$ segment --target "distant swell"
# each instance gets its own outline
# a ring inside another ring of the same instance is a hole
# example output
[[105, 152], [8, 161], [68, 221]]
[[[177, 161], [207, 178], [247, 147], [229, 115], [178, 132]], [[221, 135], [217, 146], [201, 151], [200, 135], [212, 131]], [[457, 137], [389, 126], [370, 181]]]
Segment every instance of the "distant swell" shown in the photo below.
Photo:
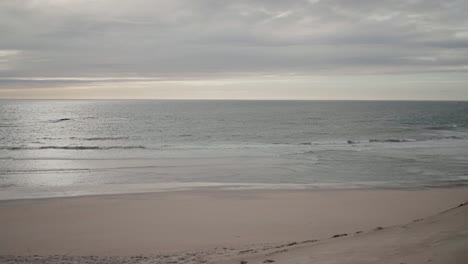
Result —
[[424, 139], [400, 139], [396, 138], [382, 139], [371, 139], [347, 140], [327, 141], [305, 142], [298, 142], [300, 143], [294, 142], [295, 143], [287, 142], [275, 142], [270, 144], [277, 145], [288, 145], [311, 146], [332, 145], [355, 144], [383, 143], [403, 143], [422, 142], [427, 141], [450, 140], [464, 140], [468, 139], [468, 135], [464, 136], [454, 136], [432, 137]]
[[143, 149], [146, 147], [142, 146], [111, 146], [107, 147], [89, 146], [44, 146], [46, 147], [41, 147], [37, 149], [56, 149], [75, 150], [86, 150], [111, 149]]
[[419, 142], [428, 141], [449, 140], [464, 140], [468, 139], [468, 137], [466, 136], [447, 136], [445, 137], [434, 137], [422, 140], [408, 139], [380, 139], [360, 140], [347, 140], [348, 145], [349, 144], [353, 144], [372, 143], [398, 143]]
[[0, 149], [7, 150], [38, 150], [51, 149], [72, 150], [99, 150], [118, 149], [145, 149], [145, 147], [143, 146], [110, 146], [106, 147], [92, 146], [44, 146], [42, 147], [0, 147]]
[[383, 142], [394, 143], [409, 142], [413, 142], [416, 140], [404, 139], [381, 139], [383, 140], [379, 139], [370, 139], [369, 142]]
[[427, 129], [432, 130], [453, 130], [458, 128], [459, 127], [455, 124], [451, 124], [453, 125], [437, 126], [427, 127]]
[[[445, 137], [435, 137], [424, 139], [419, 140], [413, 139], [379, 139], [359, 140], [347, 140], [346, 143], [351, 144], [358, 144], [377, 143], [402, 143], [421, 142], [428, 141], [449, 140], [456, 140], [461, 139], [459, 140], [464, 140], [468, 139], [468, 137], [466, 136], [447, 136]], [[341, 144], [343, 143], [337, 141], [336, 144]], [[304, 143], [300, 143], [299, 145], [304, 145]]]
[[70, 139], [82, 140], [91, 141], [97, 141], [112, 140], [116, 140], [129, 139], [129, 137], [97, 137], [85, 138], [71, 137]]
[[68, 118], [60, 118], [62, 119], [52, 120], [49, 122], [56, 123], [65, 121], [69, 121], [72, 119]]

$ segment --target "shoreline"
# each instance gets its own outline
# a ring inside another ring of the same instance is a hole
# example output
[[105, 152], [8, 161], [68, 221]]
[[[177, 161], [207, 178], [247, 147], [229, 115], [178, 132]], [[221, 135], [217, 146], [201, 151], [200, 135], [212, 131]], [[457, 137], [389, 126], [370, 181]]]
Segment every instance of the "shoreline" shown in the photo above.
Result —
[[[381, 190], [402, 191], [412, 191], [446, 189], [453, 189], [466, 188], [468, 191], [468, 185], [463, 184], [443, 185], [418, 185], [406, 187], [395, 186], [373, 185], [364, 186], [360, 185], [355, 186], [349, 185], [328, 185], [324, 184], [320, 186], [309, 184], [275, 184], [253, 183], [239, 183], [195, 182], [186, 184], [182, 182], [170, 182], [172, 183], [150, 184], [115, 184], [124, 188], [130, 186], [134, 187], [143, 186], [158, 186], [160, 189], [152, 188], [146, 190], [138, 189], [134, 189], [130, 191], [119, 190], [115, 190], [99, 193], [75, 193], [51, 195], [20, 197], [9, 197], [4, 193], [7, 191], [15, 192], [19, 189], [26, 190], [31, 190], [35, 188], [14, 187], [14, 189], [7, 189], [3, 190], [3, 197], [0, 191], [0, 203], [19, 201], [36, 200], [73, 198], [88, 197], [135, 195], [159, 193], [171, 193], [209, 191], [244, 192], [244, 191], [263, 192], [293, 192], [297, 191], [302, 192], [345, 191], [377, 191]], [[89, 186], [77, 186], [87, 190]]]
[[378, 226], [390, 226], [399, 225], [435, 214], [468, 200], [468, 187], [450, 188], [399, 190], [380, 189], [340, 190], [200, 190], [129, 194], [120, 194], [0, 201], [0, 255], [63, 255], [132, 256], [207, 250], [219, 247], [240, 248], [250, 245], [277, 244], [325, 238], [335, 234], [370, 230]]

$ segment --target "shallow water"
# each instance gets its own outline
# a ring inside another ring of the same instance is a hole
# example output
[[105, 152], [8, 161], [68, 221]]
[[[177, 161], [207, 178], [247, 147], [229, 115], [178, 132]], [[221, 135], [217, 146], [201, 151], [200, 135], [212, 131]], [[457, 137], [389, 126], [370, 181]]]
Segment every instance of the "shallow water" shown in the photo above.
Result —
[[0, 100], [0, 199], [75, 195], [86, 194], [181, 189], [204, 186], [223, 186], [227, 188], [391, 188], [468, 185], [468, 102], [392, 102], [370, 101], [363, 102], [325, 101], [206, 101], [108, 100]]

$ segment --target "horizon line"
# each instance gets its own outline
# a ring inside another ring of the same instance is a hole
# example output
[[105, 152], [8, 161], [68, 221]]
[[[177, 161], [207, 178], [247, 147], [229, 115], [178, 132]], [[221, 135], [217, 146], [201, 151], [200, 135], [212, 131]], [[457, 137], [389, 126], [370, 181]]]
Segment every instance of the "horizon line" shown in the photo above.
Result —
[[456, 99], [439, 99], [441, 100], [433, 99], [206, 99], [198, 98], [200, 99], [164, 98], [101, 98], [0, 98], [0, 100], [52, 100], [56, 101], [63, 100], [74, 101], [83, 100], [93, 100], [97, 101], [112, 100], [117, 101], [128, 100], [151, 101], [351, 101], [360, 102], [364, 101], [391, 102], [468, 102], [468, 99], [454, 100]]

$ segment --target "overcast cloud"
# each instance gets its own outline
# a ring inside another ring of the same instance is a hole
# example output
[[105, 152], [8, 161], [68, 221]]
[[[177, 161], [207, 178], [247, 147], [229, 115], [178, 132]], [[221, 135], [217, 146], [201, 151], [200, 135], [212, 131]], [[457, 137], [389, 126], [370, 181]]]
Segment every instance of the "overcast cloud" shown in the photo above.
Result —
[[386, 1], [364, 0], [237, 0], [233, 1], [211, 0], [125, 0], [26, 0], [18, 1], [0, 0], [0, 88], [62, 87], [64, 83], [92, 83], [109, 81], [101, 78], [117, 78], [115, 82], [142, 81], [231, 78], [276, 78], [296, 76], [324, 76], [430, 73], [468, 73], [468, 0], [443, 1], [439, 0], [396, 0]]

